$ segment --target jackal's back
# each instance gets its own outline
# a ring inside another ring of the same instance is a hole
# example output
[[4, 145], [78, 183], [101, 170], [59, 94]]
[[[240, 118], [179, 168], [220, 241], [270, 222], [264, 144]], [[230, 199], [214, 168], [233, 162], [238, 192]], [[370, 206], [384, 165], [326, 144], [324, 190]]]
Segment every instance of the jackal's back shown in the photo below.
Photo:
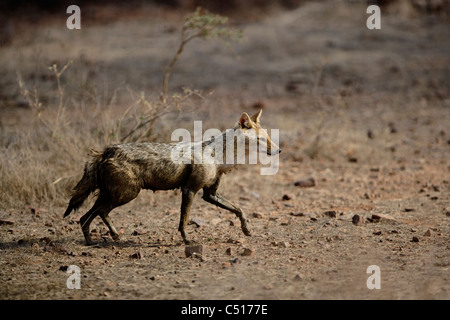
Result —
[[171, 158], [171, 152], [176, 144], [154, 143], [129, 143], [110, 146], [103, 151], [102, 159], [99, 168], [99, 181], [103, 186], [107, 188], [114, 184], [124, 185], [132, 185], [138, 188], [156, 190], [166, 190], [178, 188], [183, 185], [190, 174], [191, 170], [191, 166], [181, 163], [174, 163]]

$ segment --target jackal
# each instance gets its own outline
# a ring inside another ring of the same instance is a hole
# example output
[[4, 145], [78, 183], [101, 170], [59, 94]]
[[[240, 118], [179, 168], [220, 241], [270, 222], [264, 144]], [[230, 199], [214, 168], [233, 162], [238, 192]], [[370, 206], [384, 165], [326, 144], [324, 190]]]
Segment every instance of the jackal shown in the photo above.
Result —
[[[225, 161], [210, 161], [206, 163], [200, 163], [193, 161], [198, 155], [198, 150], [205, 151], [205, 147], [216, 151], [219, 142], [222, 149], [222, 157], [226, 154], [225, 148], [230, 145], [226, 132], [205, 141], [195, 142], [190, 145], [191, 151], [191, 162], [178, 162], [173, 159], [173, 150], [177, 147], [177, 143], [127, 143], [108, 146], [102, 152], [92, 151], [91, 156], [94, 158], [86, 163], [83, 176], [74, 189], [73, 194], [64, 216], [68, 216], [73, 210], [77, 210], [91, 193], [98, 190], [98, 196], [92, 208], [79, 219], [87, 246], [93, 244], [89, 230], [90, 225], [95, 217], [100, 216], [109, 229], [113, 240], [119, 240], [119, 234], [112, 224], [108, 215], [114, 208], [125, 204], [136, 198], [141, 189], [158, 190], [168, 190], [180, 188], [182, 195], [180, 223], [178, 228], [183, 240], [186, 244], [190, 243], [184, 231], [189, 218], [189, 213], [194, 197], [199, 190], [203, 189], [203, 199], [208, 202], [232, 212], [240, 219], [242, 231], [247, 236], [251, 235], [242, 210], [217, 193], [222, 176], [236, 166], [236, 162], [230, 164]], [[259, 120], [262, 110], [251, 117], [244, 112], [232, 130], [235, 134], [233, 140], [243, 140], [255, 143], [269, 155], [276, 155], [281, 152], [279, 148], [260, 125]], [[233, 141], [232, 144], [235, 149], [237, 144]]]

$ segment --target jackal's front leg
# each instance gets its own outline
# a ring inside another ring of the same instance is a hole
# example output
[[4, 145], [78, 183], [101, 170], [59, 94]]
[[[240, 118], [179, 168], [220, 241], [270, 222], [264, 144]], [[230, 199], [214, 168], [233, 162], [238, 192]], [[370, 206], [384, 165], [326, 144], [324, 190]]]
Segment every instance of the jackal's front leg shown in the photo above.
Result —
[[247, 223], [242, 210], [220, 195], [216, 193], [211, 193], [210, 190], [204, 189], [204, 192], [203, 199], [208, 202], [216, 205], [217, 206], [230, 211], [236, 214], [236, 215], [240, 220], [243, 233], [248, 236], [252, 236], [248, 228]]
[[181, 211], [180, 222], [178, 230], [180, 231], [182, 237], [185, 244], [189, 244], [190, 242], [187, 238], [185, 231], [185, 228], [187, 224], [189, 217], [190, 210], [193, 200], [195, 196], [195, 192], [192, 191], [188, 189], [182, 189], [182, 198]]

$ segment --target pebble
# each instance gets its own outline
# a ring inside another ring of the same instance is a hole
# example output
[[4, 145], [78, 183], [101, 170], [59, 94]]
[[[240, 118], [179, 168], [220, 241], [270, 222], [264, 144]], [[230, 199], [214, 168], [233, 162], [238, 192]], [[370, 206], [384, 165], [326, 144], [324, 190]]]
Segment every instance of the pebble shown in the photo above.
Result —
[[315, 185], [315, 180], [311, 177], [309, 178], [308, 178], [296, 181], [294, 184], [296, 186], [304, 188], [310, 187], [314, 187]]
[[250, 256], [254, 255], [255, 251], [255, 250], [248, 248], [244, 248], [244, 251], [242, 253], [243, 256]]
[[130, 254], [130, 258], [135, 259], [143, 259], [144, 257], [144, 255], [142, 251], [139, 251], [135, 253], [131, 255]]
[[364, 219], [360, 216], [357, 214], [355, 214], [352, 218], [352, 223], [356, 225], [360, 225], [364, 224]]
[[190, 246], [186, 246], [185, 249], [185, 253], [186, 257], [190, 257], [196, 254], [202, 255], [203, 250], [203, 246], [201, 245], [192, 245]]

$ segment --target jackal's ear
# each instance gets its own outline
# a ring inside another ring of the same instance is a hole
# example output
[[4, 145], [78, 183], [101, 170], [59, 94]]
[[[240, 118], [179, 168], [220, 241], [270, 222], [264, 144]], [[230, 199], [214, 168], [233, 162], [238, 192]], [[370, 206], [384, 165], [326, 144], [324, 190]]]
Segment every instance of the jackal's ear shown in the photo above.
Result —
[[250, 128], [251, 126], [250, 124], [251, 120], [248, 114], [244, 112], [244, 114], [243, 112], [239, 121], [240, 126], [243, 128]]
[[259, 123], [260, 116], [262, 112], [262, 108], [258, 113], [254, 114], [251, 118], [252, 121], [256, 123]]

